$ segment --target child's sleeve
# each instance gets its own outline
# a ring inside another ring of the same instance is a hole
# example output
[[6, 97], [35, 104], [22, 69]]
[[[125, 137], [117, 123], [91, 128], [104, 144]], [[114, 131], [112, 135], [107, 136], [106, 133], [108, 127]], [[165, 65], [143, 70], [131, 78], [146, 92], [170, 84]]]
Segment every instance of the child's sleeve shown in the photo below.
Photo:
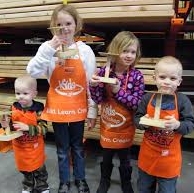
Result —
[[46, 135], [46, 134], [48, 131], [48, 126], [46, 121], [41, 119], [40, 116], [41, 118], [41, 114], [43, 110], [44, 106], [42, 103], [37, 103], [39, 108], [38, 108], [36, 112], [37, 114], [37, 125], [29, 125], [29, 135], [31, 136], [42, 135]]
[[183, 135], [185, 135], [193, 131], [194, 129], [194, 113], [193, 106], [191, 102], [187, 96], [181, 93], [180, 93], [176, 96], [178, 96], [178, 105], [179, 115], [180, 127], [174, 132], [177, 132]]
[[127, 107], [130, 110], [136, 110], [141, 100], [144, 93], [144, 89], [145, 87], [143, 75], [139, 70], [134, 70], [133, 73], [133, 80], [132, 78], [128, 78], [127, 86], [126, 84], [125, 86], [125, 82], [122, 82], [120, 89], [115, 95], [114, 93], [114, 98], [120, 103]]

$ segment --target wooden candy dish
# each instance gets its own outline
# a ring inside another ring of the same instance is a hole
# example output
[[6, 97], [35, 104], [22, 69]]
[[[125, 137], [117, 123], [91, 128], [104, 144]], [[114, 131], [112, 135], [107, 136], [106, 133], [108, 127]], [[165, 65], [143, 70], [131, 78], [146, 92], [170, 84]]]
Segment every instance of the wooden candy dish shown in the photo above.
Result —
[[140, 124], [148, 126], [152, 126], [160, 128], [163, 128], [164, 130], [165, 126], [165, 121], [164, 119], [160, 119], [160, 112], [161, 108], [162, 96], [164, 93], [159, 92], [155, 92], [157, 96], [156, 97], [156, 104], [155, 109], [154, 116], [155, 117], [151, 118], [144, 116], [140, 118]]
[[[10, 141], [23, 135], [23, 132], [21, 131], [12, 131], [11, 132], [10, 127], [6, 127], [8, 128], [1, 128], [0, 131], [0, 141]], [[1, 111], [0, 114], [0, 116], [9, 115], [10, 115], [11, 111]]]

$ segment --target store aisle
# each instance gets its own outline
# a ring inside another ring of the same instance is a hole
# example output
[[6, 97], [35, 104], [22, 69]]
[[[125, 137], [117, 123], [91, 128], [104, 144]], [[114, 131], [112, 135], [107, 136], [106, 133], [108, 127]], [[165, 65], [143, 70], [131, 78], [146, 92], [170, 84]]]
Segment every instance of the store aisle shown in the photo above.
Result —
[[[0, 183], [0, 193], [21, 193], [21, 185], [22, 175], [16, 171], [13, 158], [13, 152], [9, 152], [4, 154], [0, 153], [0, 176], [1, 174]], [[101, 155], [101, 151], [96, 142], [91, 142], [86, 145], [86, 172], [87, 176], [86, 176], [90, 189], [91, 193], [95, 193], [99, 183], [100, 175], [100, 169], [99, 164], [102, 158]], [[194, 174], [194, 152], [183, 151], [183, 167], [182, 174], [179, 180], [178, 179], [178, 184], [177, 193], [192, 193], [194, 188], [194, 182], [193, 184]], [[58, 183], [59, 185], [58, 176], [58, 168], [57, 163], [56, 150], [55, 146], [53, 142], [47, 142], [46, 145], [47, 158], [46, 165], [48, 170], [49, 176], [49, 182], [51, 193], [57, 193]], [[113, 161], [114, 165], [112, 176], [111, 175], [112, 180], [110, 189], [108, 193], [121, 193], [120, 184], [119, 173], [118, 169], [119, 163], [118, 159], [115, 157]], [[132, 182], [134, 187], [135, 193], [137, 193], [136, 183], [137, 183], [137, 160], [132, 160], [133, 171], [132, 178]], [[73, 177], [72, 179], [71, 193], [78, 193], [73, 183]]]

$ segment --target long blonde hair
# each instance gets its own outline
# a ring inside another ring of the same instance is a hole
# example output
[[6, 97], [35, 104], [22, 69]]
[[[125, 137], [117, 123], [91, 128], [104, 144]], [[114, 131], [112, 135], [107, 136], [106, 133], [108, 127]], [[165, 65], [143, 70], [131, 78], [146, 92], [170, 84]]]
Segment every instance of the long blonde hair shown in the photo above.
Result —
[[137, 63], [141, 56], [141, 54], [140, 43], [138, 39], [132, 32], [128, 31], [121, 31], [123, 32], [119, 32], [113, 39], [108, 47], [108, 50], [106, 50], [110, 53], [118, 54], [119, 55], [128, 47], [133, 44], [137, 44], [137, 50], [136, 57], [134, 65]]

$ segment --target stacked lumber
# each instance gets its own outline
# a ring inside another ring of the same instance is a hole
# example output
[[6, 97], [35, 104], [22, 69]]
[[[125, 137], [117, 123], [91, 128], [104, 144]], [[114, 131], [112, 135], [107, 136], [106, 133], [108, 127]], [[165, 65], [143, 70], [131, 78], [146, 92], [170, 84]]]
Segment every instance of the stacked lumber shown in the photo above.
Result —
[[31, 58], [31, 57], [24, 56], [20, 57], [7, 57], [1, 56], [0, 59], [0, 77], [3, 78], [15, 78], [20, 76], [24, 74], [26, 74], [26, 68], [28, 63]]
[[[23, 56], [21, 57], [0, 57], [0, 77], [6, 77], [15, 78], [21, 75], [26, 73], [26, 68], [28, 61], [32, 58]], [[153, 75], [154, 71], [154, 67], [156, 63], [158, 60], [158, 58], [141, 58], [136, 67], [138, 69], [143, 73], [146, 86], [147, 85], [152, 85], [154, 84]], [[15, 97], [14, 94], [9, 94], [5, 92], [0, 91], [0, 111], [9, 109], [11, 104], [15, 101]], [[86, 127], [85, 128], [85, 132], [84, 134], [85, 138], [98, 139], [100, 138], [100, 134], [99, 130], [100, 124], [100, 112], [99, 114], [95, 128], [89, 131], [88, 131]], [[143, 131], [136, 129], [134, 144], [138, 145], [141, 143], [143, 135]], [[96, 57], [97, 65], [98, 67], [103, 66], [105, 65], [106, 61], [106, 57]], [[184, 76], [190, 76], [194, 77], [194, 75], [193, 71], [184, 70]], [[44, 104], [46, 94], [42, 97], [37, 97], [37, 100], [43, 102]], [[194, 138], [194, 131], [192, 134], [185, 136], [190, 138]], [[53, 132], [52, 126], [49, 122], [49, 131]]]
[[[0, 77], [3, 78], [15, 78], [20, 76], [26, 73], [26, 68], [27, 64], [31, 58], [32, 57], [21, 56], [15, 57], [17, 56], [13, 57], [0, 57]], [[158, 60], [158, 58], [141, 58], [139, 62], [136, 67], [137, 68], [144, 74], [145, 82], [145, 84], [152, 85], [154, 84], [153, 75], [153, 70], [155, 65]], [[96, 57], [97, 65], [99, 67], [105, 65], [106, 59], [106, 57]]]
[[[68, 3], [76, 7], [82, 19], [85, 24], [94, 24], [96, 23], [100, 25], [104, 23], [110, 25], [114, 23], [127, 23], [125, 24], [135, 23], [139, 22], [141, 24], [145, 22], [153, 22], [157, 23], [161, 22], [170, 23], [171, 18], [174, 16], [174, 0], [165, 0], [161, 1], [149, 0], [143, 1], [145, 0], [108, 0], [104, 1], [98, 0], [70, 0]], [[15, 27], [19, 26], [22, 27], [49, 26], [50, 19], [53, 9], [58, 5], [62, 3], [62, 0], [35, 0], [31, 1], [25, 0], [0, 0], [0, 26], [7, 27]]]
[[[14, 94], [2, 93], [0, 95], [0, 112], [5, 111], [9, 111], [11, 106], [15, 100], [15, 98]], [[92, 139], [100, 139], [100, 134], [99, 130], [100, 124], [100, 115], [99, 115], [97, 120], [95, 128], [91, 129], [90, 131], [85, 127], [84, 137], [87, 139], [87, 138]], [[135, 145], [140, 145], [140, 144], [142, 140], [143, 135], [143, 131], [142, 131], [138, 129], [136, 131], [134, 142]], [[37, 99], [35, 100], [45, 103], [45, 97], [37, 97]], [[48, 126], [48, 128], [49, 132], [53, 132], [52, 124], [49, 121]]]

